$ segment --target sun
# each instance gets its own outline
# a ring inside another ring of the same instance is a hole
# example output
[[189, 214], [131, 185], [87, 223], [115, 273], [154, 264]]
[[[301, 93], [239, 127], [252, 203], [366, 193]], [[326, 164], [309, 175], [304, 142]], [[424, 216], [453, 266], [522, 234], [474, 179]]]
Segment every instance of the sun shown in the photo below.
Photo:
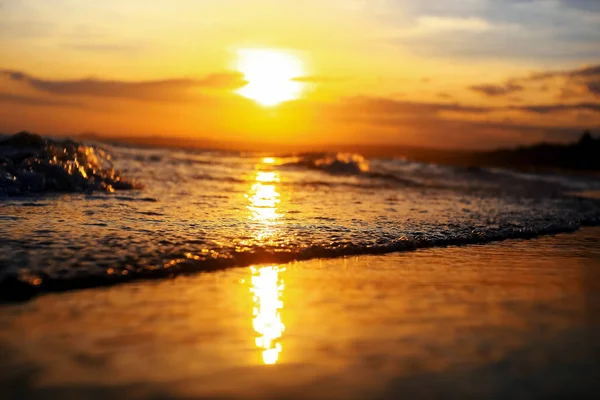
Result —
[[248, 84], [236, 92], [241, 95], [253, 100], [264, 106], [274, 106], [286, 101], [294, 100], [300, 97], [304, 89], [304, 83], [294, 79], [305, 76], [304, 65], [300, 58], [284, 51], [265, 49], [244, 49], [238, 51], [236, 67], [244, 76]]

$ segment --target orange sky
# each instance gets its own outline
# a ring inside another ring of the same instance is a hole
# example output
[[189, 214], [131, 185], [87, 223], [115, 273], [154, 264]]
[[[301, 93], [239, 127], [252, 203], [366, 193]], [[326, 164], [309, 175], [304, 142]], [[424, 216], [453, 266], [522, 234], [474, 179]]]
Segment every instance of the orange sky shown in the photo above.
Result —
[[[600, 129], [600, 4], [594, 1], [528, 0], [446, 0], [443, 6], [407, 0], [331, 0], [327, 1], [239, 0], [206, 1], [174, 0], [141, 1], [9, 0], [0, 7], [0, 131], [9, 132], [25, 129], [50, 134], [93, 132], [109, 136], [141, 136], [158, 135], [237, 142], [283, 143], [346, 143], [403, 144], [436, 147], [460, 147], [483, 148], [536, 142], [542, 140], [571, 141], [585, 129]], [[297, 76], [285, 75], [286, 67], [249, 69], [240, 68], [240, 56], [249, 50], [261, 49], [299, 61], [301, 68], [291, 69]], [[242, 93], [273, 100], [279, 96], [264, 96], [269, 91], [294, 91], [282, 102], [266, 106]]]

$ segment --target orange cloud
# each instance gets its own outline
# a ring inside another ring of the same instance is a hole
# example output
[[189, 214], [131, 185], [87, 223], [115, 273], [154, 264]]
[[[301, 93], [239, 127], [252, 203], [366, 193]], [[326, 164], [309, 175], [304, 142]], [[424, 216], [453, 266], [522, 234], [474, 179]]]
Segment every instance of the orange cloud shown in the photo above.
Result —
[[294, 78], [293, 81], [306, 83], [319, 84], [337, 83], [347, 81], [348, 78], [339, 77], [335, 77], [321, 76], [313, 75], [315, 76], [305, 76]]
[[502, 96], [510, 94], [524, 90], [524, 86], [511, 83], [510, 82], [503, 85], [484, 84], [480, 85], [474, 85], [469, 88], [473, 91], [478, 92], [487, 96]]
[[10, 93], [0, 93], [0, 102], [5, 103], [9, 103], [22, 105], [27, 106], [66, 107], [83, 108], [87, 108], [84, 104], [77, 102], [53, 99], [49, 99], [32, 96], [14, 94]]
[[92, 78], [71, 80], [53, 80], [39, 78], [20, 71], [8, 70], [4, 69], [0, 73], [15, 82], [21, 82], [36, 90], [50, 94], [64, 96], [112, 97], [137, 100], [156, 101], [185, 101], [193, 98], [189, 92], [193, 89], [229, 90], [241, 87], [247, 84], [240, 73], [222, 73], [212, 74], [200, 79], [190, 79], [186, 78], [145, 81], [129, 81], [105, 80]]
[[[514, 77], [504, 84], [499, 85], [495, 84], [487, 84], [471, 86], [470, 89], [484, 94], [488, 96], [501, 96], [532, 89], [541, 92], [547, 91], [549, 87], [558, 87], [561, 94], [561, 98], [566, 99], [580, 98], [586, 95], [595, 97], [600, 96], [600, 64], [571, 70], [537, 72], [525, 77]], [[541, 87], [530, 87], [532, 83], [544, 83]]]

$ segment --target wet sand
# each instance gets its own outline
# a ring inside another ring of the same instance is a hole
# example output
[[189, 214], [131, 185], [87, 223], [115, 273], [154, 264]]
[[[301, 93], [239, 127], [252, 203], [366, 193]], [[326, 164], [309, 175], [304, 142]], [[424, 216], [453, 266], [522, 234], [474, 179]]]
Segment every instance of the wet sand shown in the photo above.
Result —
[[235, 269], [157, 282], [141, 282], [112, 287], [41, 296], [27, 303], [0, 306], [0, 392], [3, 399], [54, 399], [147, 398], [160, 399], [229, 398], [284, 399], [473, 398], [539, 398], [575, 396], [593, 398], [600, 386], [600, 228], [587, 228], [575, 233], [529, 240], [513, 240], [493, 244], [423, 250], [414, 252]]

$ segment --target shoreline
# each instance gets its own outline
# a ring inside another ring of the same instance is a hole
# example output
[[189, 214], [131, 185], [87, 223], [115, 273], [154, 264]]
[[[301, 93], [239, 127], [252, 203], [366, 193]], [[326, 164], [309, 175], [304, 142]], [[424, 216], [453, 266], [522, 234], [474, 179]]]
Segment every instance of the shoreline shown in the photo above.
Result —
[[154, 397], [178, 399], [201, 398], [351, 398], [388, 399], [403, 395], [430, 398], [466, 397], [511, 398], [537, 398], [553, 395], [590, 395], [600, 388], [597, 335], [600, 327], [600, 227], [529, 240], [512, 240], [483, 245], [427, 249], [410, 252], [297, 262], [289, 264], [230, 269], [208, 274], [40, 296], [29, 302], [0, 306], [0, 346], [6, 355], [0, 362], [0, 386], [8, 398], [89, 398], [93, 393], [127, 399]]
[[[298, 262], [308, 262], [314, 260], [332, 260], [353, 257], [384, 255], [450, 247], [462, 247], [491, 244], [514, 240], [531, 240], [548, 236], [573, 233], [588, 228], [600, 227], [600, 220], [571, 227], [549, 227], [542, 231], [535, 232], [524, 230], [518, 230], [489, 237], [483, 237], [473, 230], [471, 238], [446, 239], [433, 243], [421, 242], [409, 239], [400, 242], [393, 247], [365, 249], [354, 253], [345, 249], [322, 251], [316, 255], [296, 255], [288, 253], [273, 253], [262, 255], [249, 254], [242, 258], [241, 262], [237, 260], [219, 260], [214, 263], [199, 263], [192, 259], [181, 259], [173, 260], [165, 268], [139, 272], [134, 274], [118, 275], [113, 274], [89, 276], [70, 279], [50, 279], [37, 276], [31, 276], [22, 279], [9, 275], [0, 281], [0, 305], [28, 301], [42, 295], [53, 293], [61, 293], [140, 282], [168, 279], [180, 276], [187, 276], [214, 272], [237, 268], [244, 268], [254, 265], [279, 264]], [[586, 199], [600, 199], [600, 192], [596, 191], [570, 193], [571, 196]]]

